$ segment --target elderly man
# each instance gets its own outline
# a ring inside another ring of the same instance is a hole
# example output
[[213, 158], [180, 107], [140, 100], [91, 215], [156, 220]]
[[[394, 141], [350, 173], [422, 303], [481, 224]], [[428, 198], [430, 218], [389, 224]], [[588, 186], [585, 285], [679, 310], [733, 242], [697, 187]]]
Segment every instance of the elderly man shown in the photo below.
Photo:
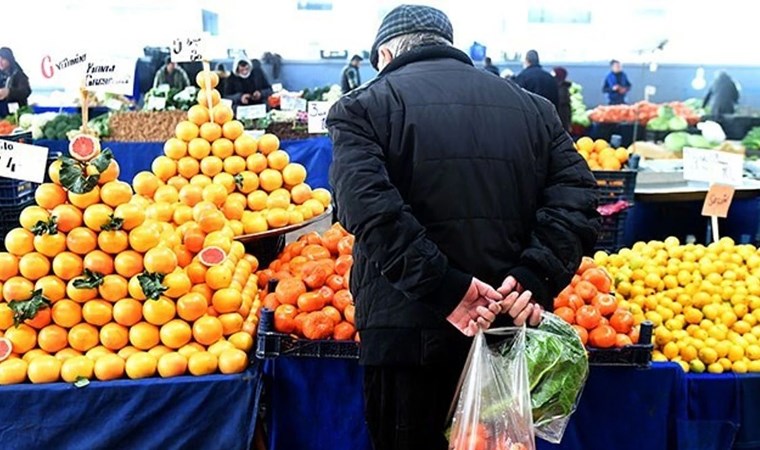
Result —
[[446, 416], [471, 343], [469, 336], [495, 322], [538, 324], [542, 309], [551, 307], [552, 299], [570, 280], [584, 253], [592, 250], [598, 231], [594, 178], [563, 129], [552, 104], [474, 66], [468, 57], [452, 46], [453, 29], [444, 12], [428, 7], [403, 5], [385, 16], [372, 49], [371, 63], [380, 72], [378, 78], [348, 94], [332, 107], [327, 122], [335, 148], [331, 176], [339, 221], [356, 236], [351, 284], [357, 307], [356, 317], [362, 343], [360, 361], [365, 367], [366, 420], [376, 449], [446, 449]]

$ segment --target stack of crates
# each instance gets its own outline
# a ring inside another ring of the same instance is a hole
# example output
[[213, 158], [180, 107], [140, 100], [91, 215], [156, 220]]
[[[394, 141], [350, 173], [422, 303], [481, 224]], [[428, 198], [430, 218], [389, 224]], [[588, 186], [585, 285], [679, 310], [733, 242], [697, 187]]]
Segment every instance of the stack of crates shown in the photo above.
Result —
[[0, 243], [4, 249], [4, 242], [5, 236], [10, 230], [19, 226], [19, 217], [22, 210], [28, 206], [34, 204], [35, 200], [34, 195], [36, 186], [33, 182], [23, 181], [0, 177]]

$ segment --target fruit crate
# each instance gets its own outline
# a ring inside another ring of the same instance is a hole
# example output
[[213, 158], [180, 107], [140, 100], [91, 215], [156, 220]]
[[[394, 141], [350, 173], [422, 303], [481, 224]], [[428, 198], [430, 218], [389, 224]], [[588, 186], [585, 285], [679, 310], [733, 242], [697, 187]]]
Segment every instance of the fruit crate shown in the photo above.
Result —
[[25, 203], [23, 203], [13, 206], [2, 206], [2, 214], [0, 214], [0, 248], [5, 251], [4, 241], [7, 233], [11, 230], [19, 226], [19, 217], [23, 209], [35, 203], [32, 195]]
[[7, 135], [0, 136], [0, 139], [4, 140], [9, 141], [24, 143], [32, 143], [32, 131], [24, 131], [24, 132]]
[[352, 341], [316, 340], [299, 339], [287, 334], [268, 331], [259, 331], [257, 336], [256, 355], [257, 359], [268, 359], [282, 356], [339, 359], [359, 359], [359, 343]]
[[6, 208], [28, 203], [30, 201], [34, 199], [34, 190], [36, 185], [32, 182], [0, 177], [0, 207], [4, 207], [3, 216], [1, 220], [5, 219]]
[[597, 250], [616, 251], [625, 245], [624, 238], [626, 221], [629, 209], [634, 205], [637, 170], [623, 170], [621, 171], [593, 171], [598, 185], [599, 206], [608, 205], [623, 201], [628, 204], [628, 208], [609, 216], [601, 217], [601, 228], [595, 249]]
[[[651, 344], [636, 344], [620, 348], [604, 349], [588, 348], [589, 364], [599, 366], [616, 366], [645, 368], [650, 366], [652, 357], [653, 345]], [[651, 342], [652, 330], [652, 323], [647, 321], [641, 324], [640, 338], [638, 342]]]

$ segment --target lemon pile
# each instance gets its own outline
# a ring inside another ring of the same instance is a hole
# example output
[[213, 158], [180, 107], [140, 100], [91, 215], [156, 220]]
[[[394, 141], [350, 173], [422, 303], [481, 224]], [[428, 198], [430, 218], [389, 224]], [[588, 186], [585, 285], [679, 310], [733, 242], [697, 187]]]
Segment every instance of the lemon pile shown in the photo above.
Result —
[[752, 245], [737, 245], [728, 237], [707, 246], [696, 244], [682, 245], [677, 238], [671, 237], [663, 241], [640, 242], [613, 255], [598, 251], [594, 260], [609, 272], [613, 278], [616, 294], [622, 305], [631, 311], [637, 324], [649, 319], [654, 325], [654, 361], [672, 361], [678, 363], [685, 371], [719, 373], [730, 371], [738, 373], [760, 372], [760, 252]]

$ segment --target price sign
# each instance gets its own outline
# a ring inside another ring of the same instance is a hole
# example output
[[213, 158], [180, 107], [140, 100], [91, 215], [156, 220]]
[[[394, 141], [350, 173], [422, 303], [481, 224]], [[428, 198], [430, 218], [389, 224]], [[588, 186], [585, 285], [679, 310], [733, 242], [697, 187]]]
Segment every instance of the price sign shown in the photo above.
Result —
[[702, 211], [703, 216], [726, 218], [732, 201], [735, 190], [733, 186], [721, 184], [713, 184], [710, 188], [706, 196]]
[[307, 101], [303, 98], [287, 96], [283, 96], [281, 99], [281, 103], [280, 107], [282, 111], [307, 111]]
[[59, 78], [60, 74], [66, 72], [72, 80], [77, 82], [81, 81], [81, 77], [85, 70], [88, 57], [87, 52], [71, 52], [65, 55], [55, 55], [47, 54], [43, 56], [40, 63], [41, 74], [45, 79]]
[[326, 120], [331, 104], [330, 102], [318, 101], [308, 102], [308, 133], [313, 134], [327, 133]]
[[267, 105], [261, 104], [257, 105], [243, 106], [237, 106], [236, 119], [247, 119], [251, 120], [265, 117], [267, 113], [266, 106]]
[[229, 99], [222, 98], [220, 101], [220, 104], [228, 107], [231, 108], [233, 107], [233, 101]]
[[8, 141], [0, 140], [0, 176], [10, 178], [39, 183], [43, 183], [47, 165], [48, 149], [44, 147]]
[[283, 85], [280, 83], [273, 83], [272, 85], [272, 89], [274, 93], [277, 93], [283, 90]]
[[204, 60], [204, 46], [205, 42], [201, 36], [193, 36], [189, 37], [175, 38], [170, 45], [171, 61], [174, 62], [194, 62]]
[[19, 104], [16, 102], [11, 102], [13, 103], [8, 103], [7, 106], [9, 114], [14, 114], [18, 111], [19, 107]]
[[167, 98], [165, 97], [158, 97], [152, 96], [148, 98], [147, 105], [148, 110], [163, 110], [166, 108]]
[[85, 88], [90, 91], [108, 92], [117, 94], [128, 95], [133, 95], [135, 64], [134, 60], [109, 58], [94, 60], [87, 63], [85, 74]]
[[743, 155], [719, 151], [690, 148], [683, 148], [684, 180], [729, 184], [734, 186], [742, 184], [743, 170], [743, 163], [744, 159]]

